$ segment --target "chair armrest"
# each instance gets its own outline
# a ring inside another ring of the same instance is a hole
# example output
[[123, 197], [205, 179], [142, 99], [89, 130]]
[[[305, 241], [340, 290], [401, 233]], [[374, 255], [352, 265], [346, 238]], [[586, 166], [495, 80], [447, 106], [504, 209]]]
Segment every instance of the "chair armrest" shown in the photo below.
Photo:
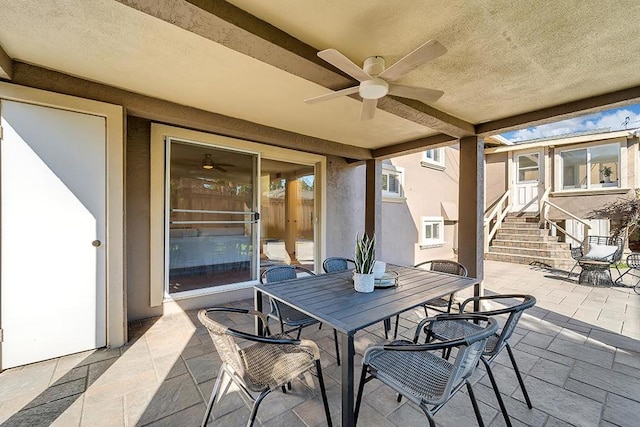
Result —
[[443, 314], [432, 318], [425, 319], [419, 324], [424, 325], [427, 323], [425, 329], [429, 329], [435, 324], [440, 321], [482, 321], [487, 322], [487, 326], [480, 330], [469, 335], [449, 340], [418, 344], [404, 341], [383, 345], [369, 346], [365, 352], [363, 362], [367, 363], [373, 352], [382, 351], [428, 351], [446, 349], [470, 344], [479, 340], [485, 339], [494, 334], [498, 330], [498, 325], [496, 320], [483, 315], [471, 314], [464, 314], [460, 315], [454, 314]]
[[[529, 308], [536, 304], [537, 300], [532, 295], [518, 294], [499, 294], [497, 295], [487, 295], [471, 297], [467, 299], [460, 304], [460, 313], [464, 312], [466, 305], [471, 302], [477, 302], [485, 300], [514, 299], [523, 299], [521, 310]], [[474, 312], [472, 313], [488, 316], [493, 316], [513, 312], [513, 306], [502, 309]]]

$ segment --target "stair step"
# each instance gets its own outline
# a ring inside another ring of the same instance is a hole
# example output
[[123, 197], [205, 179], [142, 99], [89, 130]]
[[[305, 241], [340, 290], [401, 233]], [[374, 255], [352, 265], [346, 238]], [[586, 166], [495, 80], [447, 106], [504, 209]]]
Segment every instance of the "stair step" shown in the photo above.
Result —
[[510, 255], [523, 255], [537, 257], [559, 259], [572, 259], [569, 250], [565, 249], [554, 250], [554, 249], [521, 248], [517, 247], [501, 246], [493, 245], [489, 249], [489, 253], [498, 253]]
[[552, 268], [568, 271], [575, 265], [575, 261], [571, 259], [567, 260], [563, 259], [562, 260], [531, 256], [495, 253], [485, 253], [485, 259], [490, 260], [507, 262], [521, 264], [528, 264], [526, 265], [535, 264], [546, 265]]
[[492, 241], [492, 245], [501, 246], [520, 248], [540, 249], [559, 250], [564, 250], [569, 251], [569, 244], [562, 242], [557, 242], [557, 240], [550, 241], [528, 240], [530, 241], [524, 240], [502, 239], [497, 238]]
[[550, 242], [558, 242], [558, 237], [544, 235], [534, 234], [517, 234], [500, 232], [500, 229], [493, 240], [505, 240], [527, 241]]
[[540, 227], [538, 222], [510, 222], [504, 221], [501, 228], [525, 229], [540, 229]]
[[526, 235], [533, 235], [544, 236], [548, 235], [549, 231], [535, 227], [537, 228], [517, 228], [505, 226], [503, 223], [503, 227], [497, 230], [497, 235], [503, 234]]
[[538, 216], [532, 217], [517, 217], [508, 216], [503, 219], [504, 222], [513, 223], [539, 223], [539, 218]]

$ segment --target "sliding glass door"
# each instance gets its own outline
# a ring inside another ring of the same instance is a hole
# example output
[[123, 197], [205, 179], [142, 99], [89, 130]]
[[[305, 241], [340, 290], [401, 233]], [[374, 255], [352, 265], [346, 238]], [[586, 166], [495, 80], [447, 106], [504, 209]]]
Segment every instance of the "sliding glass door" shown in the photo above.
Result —
[[258, 154], [229, 150], [169, 138], [167, 145], [167, 156], [169, 167], [167, 191], [168, 211], [166, 251], [168, 259], [168, 294], [210, 289], [218, 286], [251, 281], [257, 279], [257, 236], [259, 217], [257, 206], [257, 179], [259, 166]]

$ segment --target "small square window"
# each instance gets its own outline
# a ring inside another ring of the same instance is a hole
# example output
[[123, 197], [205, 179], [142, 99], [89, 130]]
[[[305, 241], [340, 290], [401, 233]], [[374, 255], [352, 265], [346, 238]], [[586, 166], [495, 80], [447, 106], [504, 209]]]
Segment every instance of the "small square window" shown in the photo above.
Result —
[[432, 149], [426, 150], [423, 154], [423, 156], [421, 164], [424, 166], [429, 166], [444, 169], [445, 165], [445, 157], [444, 146], [439, 148]]
[[403, 176], [404, 172], [402, 168], [396, 167], [392, 165], [383, 165], [382, 176], [382, 195], [385, 197], [403, 197]]
[[439, 245], [444, 244], [444, 222], [443, 217], [421, 217], [421, 245], [424, 246], [435, 245]]

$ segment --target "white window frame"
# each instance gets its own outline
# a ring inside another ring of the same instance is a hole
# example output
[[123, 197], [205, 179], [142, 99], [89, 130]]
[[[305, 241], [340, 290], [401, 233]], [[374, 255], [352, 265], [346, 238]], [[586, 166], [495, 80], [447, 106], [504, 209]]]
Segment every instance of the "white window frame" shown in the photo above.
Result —
[[426, 167], [430, 167], [442, 170], [446, 167], [445, 162], [445, 147], [440, 147], [438, 148], [430, 149], [423, 152], [422, 158], [421, 165]]
[[[575, 147], [557, 151], [558, 166], [557, 170], [559, 171], [557, 180], [558, 186], [557, 185], [558, 191], [563, 192], [586, 191], [600, 190], [610, 188], [614, 190], [621, 188], [623, 185], [623, 180], [622, 178], [626, 172], [622, 161], [623, 155], [621, 148], [620, 143], [616, 142], [610, 142], [602, 144], [592, 145], [584, 147]], [[617, 161], [618, 173], [618, 180], [610, 183], [616, 185], [595, 185], [591, 184], [591, 150], [608, 145], [615, 145], [618, 149], [618, 157]], [[572, 188], [564, 189], [564, 168], [562, 154], [566, 152], [575, 151], [579, 150], [586, 150], [587, 154], [587, 167], [586, 188]]]
[[[440, 216], [421, 216], [421, 226], [420, 230], [421, 246], [425, 247], [438, 246], [445, 244], [444, 233], [444, 218]], [[436, 238], [431, 237], [430, 239], [426, 237], [426, 225], [438, 225], [439, 231], [439, 236]]]
[[387, 184], [389, 181], [389, 177], [393, 175], [397, 176], [398, 184], [398, 191], [390, 191], [384, 188], [384, 177], [383, 180], [382, 197], [385, 198], [399, 199], [404, 197], [404, 175], [405, 173], [404, 168], [392, 165], [386, 164], [382, 164], [382, 173], [383, 177], [387, 175]]

